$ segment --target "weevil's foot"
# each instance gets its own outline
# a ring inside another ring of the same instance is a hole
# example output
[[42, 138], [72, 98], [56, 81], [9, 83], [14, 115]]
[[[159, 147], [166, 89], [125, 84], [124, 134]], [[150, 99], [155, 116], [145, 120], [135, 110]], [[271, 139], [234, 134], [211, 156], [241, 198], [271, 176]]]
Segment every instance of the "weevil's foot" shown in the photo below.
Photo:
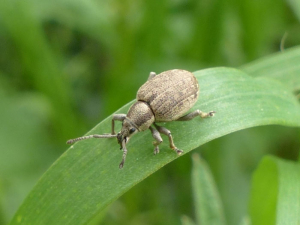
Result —
[[124, 162], [126, 161], [122, 160], [119, 166], [119, 169], [122, 169], [124, 165]]
[[154, 150], [154, 155], [158, 154], [159, 152], [159, 147], [157, 145]]
[[174, 146], [172, 147], [171, 148], [178, 154], [176, 155], [180, 155], [184, 152], [183, 151]]
[[182, 150], [175, 148], [177, 149], [173, 149], [176, 151], [177, 155], [180, 155], [184, 152]]
[[200, 111], [200, 117], [203, 118], [213, 117], [216, 112], [215, 111], [211, 111], [207, 113], [203, 112]]
[[210, 111], [208, 114], [209, 117], [213, 117], [216, 112], [214, 111]]
[[179, 149], [172, 143], [170, 146], [170, 148], [176, 152], [178, 154], [176, 155], [180, 155], [184, 152], [183, 151]]
[[71, 139], [67, 141], [66, 144], [73, 144], [75, 142]]

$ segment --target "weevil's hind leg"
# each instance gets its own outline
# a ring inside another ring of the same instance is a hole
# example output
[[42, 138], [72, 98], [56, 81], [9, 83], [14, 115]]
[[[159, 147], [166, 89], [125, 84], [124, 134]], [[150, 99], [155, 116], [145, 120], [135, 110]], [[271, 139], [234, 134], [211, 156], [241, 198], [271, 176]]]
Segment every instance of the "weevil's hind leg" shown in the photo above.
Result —
[[156, 76], [156, 73], [154, 72], [150, 72], [148, 79], [149, 80]]
[[167, 136], [168, 136], [169, 140], [170, 148], [174, 150], [178, 155], [180, 155], [184, 152], [183, 151], [177, 148], [174, 143], [173, 140], [172, 136], [170, 131], [164, 127], [160, 126], [158, 126], [158, 125], [154, 123], [154, 125], [158, 131], [158, 132], [163, 134]]
[[153, 144], [155, 148], [154, 149], [154, 155], [158, 154], [159, 152], [159, 144], [161, 144], [163, 140], [162, 139], [160, 133], [154, 128], [150, 126], [149, 128], [155, 141], [153, 141]]
[[215, 112], [216, 111], [211, 111], [207, 113], [203, 112], [199, 110], [195, 110], [194, 112], [188, 113], [188, 114], [177, 119], [176, 121], [186, 121], [191, 120], [196, 117], [199, 116], [202, 118], [205, 118], [214, 116]]
[[127, 114], [114, 114], [112, 120], [112, 130], [111, 134], [114, 135], [115, 133], [115, 128], [114, 130], [115, 125], [114, 122], [115, 120], [119, 121], [123, 121], [125, 119], [126, 115]]

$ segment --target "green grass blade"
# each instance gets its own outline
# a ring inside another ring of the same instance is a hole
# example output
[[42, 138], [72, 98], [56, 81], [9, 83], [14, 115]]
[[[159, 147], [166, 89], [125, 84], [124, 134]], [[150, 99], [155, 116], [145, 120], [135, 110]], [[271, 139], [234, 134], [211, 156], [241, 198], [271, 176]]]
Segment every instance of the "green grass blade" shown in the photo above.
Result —
[[296, 0], [290, 0], [286, 1], [290, 4], [290, 8], [293, 10], [299, 21], [300, 21], [300, 2]]
[[194, 154], [193, 157], [192, 181], [193, 193], [193, 198], [195, 202], [195, 207], [197, 223], [198, 224], [222, 225], [226, 224], [224, 215], [223, 208], [213, 177], [207, 164], [204, 160], [202, 160], [198, 154]]
[[296, 224], [300, 224], [300, 213], [299, 215], [300, 209], [300, 165], [297, 163], [289, 161], [278, 159], [276, 161], [278, 167], [279, 177], [278, 182], [279, 180], [279, 189], [277, 201], [277, 212], [276, 223], [281, 225]]
[[[92, 139], [79, 142], [63, 154], [49, 169], [40, 180], [21, 206], [12, 220], [11, 224], [72, 224], [85, 224], [112, 202], [136, 184], [168, 163], [178, 158], [168, 147], [166, 138], [160, 149], [160, 154], [154, 156], [150, 130], [134, 135], [127, 146], [129, 151], [125, 165], [121, 171], [118, 167], [122, 154], [116, 141], [111, 139]], [[196, 118], [187, 122], [173, 122], [166, 125], [172, 132], [176, 145], [186, 153], [211, 140], [239, 130], [255, 126], [274, 124], [293, 126], [300, 126], [300, 106], [295, 97], [282, 85], [277, 81], [253, 78], [238, 70], [223, 68], [215, 68], [194, 72], [200, 84], [200, 97], [193, 109], [200, 109], [204, 111], [216, 110], [216, 117], [205, 119]], [[88, 133], [90, 134], [111, 132], [111, 115]], [[125, 113], [131, 104], [127, 104], [116, 113]], [[117, 131], [121, 125], [117, 124]]]
[[271, 56], [256, 60], [241, 67], [240, 69], [244, 71], [250, 75], [254, 77], [267, 77], [275, 79], [283, 83], [293, 91], [300, 91], [300, 81], [299, 76], [300, 66], [299, 61], [300, 63], [300, 46], [298, 46], [293, 48], [285, 50], [283, 52], [279, 52]]
[[263, 159], [253, 177], [251, 196], [249, 208], [252, 223], [258, 225], [279, 224], [277, 225], [300, 224], [300, 219], [300, 165], [297, 163], [268, 156]]
[[253, 224], [262, 225], [275, 224], [277, 194], [278, 192], [278, 173], [277, 168], [272, 159], [266, 156], [262, 161], [253, 176], [252, 185], [250, 204], [249, 210], [250, 212], [250, 217]]

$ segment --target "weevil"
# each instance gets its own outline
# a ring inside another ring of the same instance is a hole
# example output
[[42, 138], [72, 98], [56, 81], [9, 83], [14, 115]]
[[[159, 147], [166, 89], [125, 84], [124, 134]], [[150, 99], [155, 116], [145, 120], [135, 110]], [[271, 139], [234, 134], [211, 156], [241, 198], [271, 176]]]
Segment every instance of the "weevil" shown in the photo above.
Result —
[[[123, 168], [127, 153], [126, 145], [131, 137], [138, 132], [141, 132], [149, 129], [151, 132], [154, 139], [153, 143], [154, 147], [154, 154], [159, 153], [159, 145], [163, 141], [160, 134], [168, 136], [170, 146], [179, 156], [184, 152], [177, 148], [173, 142], [173, 138], [170, 131], [164, 127], [157, 125], [156, 122], [187, 121], [199, 116], [202, 118], [212, 117], [215, 113], [215, 111], [211, 111], [207, 113], [203, 112], [198, 109], [185, 115], [184, 114], [191, 109], [198, 99], [199, 93], [199, 87], [198, 82], [194, 75], [189, 71], [177, 69], [173, 69], [161, 73], [157, 75], [155, 72], [151, 72], [146, 83], [141, 86], [137, 92], [136, 101], [129, 109], [128, 114], [114, 114], [112, 118], [111, 134], [106, 134], [100, 135], [96, 134], [72, 139], [67, 141], [67, 144], [71, 144], [78, 141], [90, 138], [112, 138], [116, 137], [121, 150], [123, 150], [122, 160], [119, 166], [120, 169]], [[122, 127], [120, 132], [115, 135], [115, 121], [122, 121]]]

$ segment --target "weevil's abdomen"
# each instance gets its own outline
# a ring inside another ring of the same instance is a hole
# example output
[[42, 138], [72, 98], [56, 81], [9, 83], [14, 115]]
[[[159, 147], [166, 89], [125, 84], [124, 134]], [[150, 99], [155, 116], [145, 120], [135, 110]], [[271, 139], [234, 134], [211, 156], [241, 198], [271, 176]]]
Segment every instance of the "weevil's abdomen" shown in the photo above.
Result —
[[137, 101], [143, 101], [150, 105], [151, 109], [155, 116], [155, 121], [159, 122], [172, 121], [177, 119], [182, 116], [194, 105], [197, 100], [199, 93], [199, 88], [198, 81], [192, 73], [188, 71], [175, 69], [163, 72], [155, 76], [140, 87], [137, 93]]

